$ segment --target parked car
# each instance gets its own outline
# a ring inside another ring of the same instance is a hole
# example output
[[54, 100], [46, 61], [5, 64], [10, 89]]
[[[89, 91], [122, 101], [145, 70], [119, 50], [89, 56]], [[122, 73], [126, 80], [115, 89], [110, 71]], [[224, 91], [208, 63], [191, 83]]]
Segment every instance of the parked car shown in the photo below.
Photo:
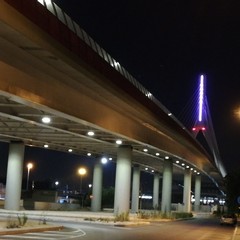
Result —
[[235, 226], [237, 223], [237, 218], [236, 214], [223, 214], [220, 218], [220, 224], [222, 225], [224, 224], [231, 225]]

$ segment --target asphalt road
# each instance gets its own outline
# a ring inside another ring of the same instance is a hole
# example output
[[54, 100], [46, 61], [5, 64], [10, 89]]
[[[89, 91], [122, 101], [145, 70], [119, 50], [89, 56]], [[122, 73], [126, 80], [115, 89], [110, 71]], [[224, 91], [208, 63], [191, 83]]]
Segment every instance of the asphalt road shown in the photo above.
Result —
[[200, 218], [196, 219], [182, 221], [151, 223], [150, 225], [119, 227], [107, 224], [85, 223], [74, 223], [60, 222], [56, 223], [66, 226], [62, 231], [52, 231], [40, 233], [30, 233], [19, 235], [1, 236], [0, 239], [28, 239], [43, 240], [61, 239], [102, 240], [126, 240], [130, 239], [139, 240], [231, 240], [234, 232], [234, 227], [230, 226], [220, 226], [218, 219], [210, 218]]

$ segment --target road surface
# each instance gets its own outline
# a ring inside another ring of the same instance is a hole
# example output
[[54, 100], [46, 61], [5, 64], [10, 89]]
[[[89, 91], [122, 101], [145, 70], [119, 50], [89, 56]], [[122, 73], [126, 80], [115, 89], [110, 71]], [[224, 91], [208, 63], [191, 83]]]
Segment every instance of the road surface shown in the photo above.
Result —
[[65, 226], [63, 230], [59, 231], [52, 231], [40, 233], [30, 233], [18, 235], [10, 235], [1, 236], [0, 239], [12, 239], [10, 240], [19, 239], [23, 240], [25, 239], [32, 240], [30, 239], [46, 240], [61, 239], [101, 240], [125, 240], [129, 239], [140, 240], [231, 240], [234, 232], [234, 227], [230, 226], [220, 226], [218, 218], [198, 218], [197, 219], [168, 222], [153, 222], [149, 225], [133, 226], [117, 227], [109, 224], [87, 223], [82, 222], [78, 223], [62, 222], [56, 223]]

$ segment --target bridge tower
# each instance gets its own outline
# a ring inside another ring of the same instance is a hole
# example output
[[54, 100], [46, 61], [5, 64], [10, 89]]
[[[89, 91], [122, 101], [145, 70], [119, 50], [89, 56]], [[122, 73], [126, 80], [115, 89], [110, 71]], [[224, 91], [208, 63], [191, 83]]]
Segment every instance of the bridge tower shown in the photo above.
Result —
[[226, 170], [221, 160], [221, 159], [218, 147], [214, 130], [210, 111], [208, 105], [208, 103], [206, 93], [206, 76], [202, 74], [199, 79], [198, 93], [197, 108], [197, 117], [195, 121], [195, 123], [192, 129], [193, 135], [194, 135], [196, 139], [200, 131], [203, 135], [208, 145], [210, 151], [213, 157], [215, 164], [222, 176], [223, 177], [227, 176]]
[[198, 90], [198, 101], [197, 118], [193, 127], [192, 130], [195, 136], [196, 137], [200, 130], [201, 131], [203, 132], [206, 131], [207, 121], [207, 108], [205, 92], [205, 77], [204, 75], [200, 75]]

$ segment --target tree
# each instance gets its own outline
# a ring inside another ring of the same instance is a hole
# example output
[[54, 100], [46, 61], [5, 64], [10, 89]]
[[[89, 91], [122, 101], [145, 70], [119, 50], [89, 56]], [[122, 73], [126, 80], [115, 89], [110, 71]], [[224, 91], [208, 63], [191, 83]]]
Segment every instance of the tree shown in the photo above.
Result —
[[237, 200], [240, 195], [240, 189], [239, 185], [240, 181], [240, 170], [234, 170], [228, 174], [226, 178], [226, 185], [227, 197], [227, 201], [228, 211], [231, 212], [238, 212], [239, 204]]
[[114, 195], [115, 191], [114, 187], [111, 187], [107, 188], [103, 188], [102, 197], [102, 206], [104, 207], [113, 208], [114, 202]]

